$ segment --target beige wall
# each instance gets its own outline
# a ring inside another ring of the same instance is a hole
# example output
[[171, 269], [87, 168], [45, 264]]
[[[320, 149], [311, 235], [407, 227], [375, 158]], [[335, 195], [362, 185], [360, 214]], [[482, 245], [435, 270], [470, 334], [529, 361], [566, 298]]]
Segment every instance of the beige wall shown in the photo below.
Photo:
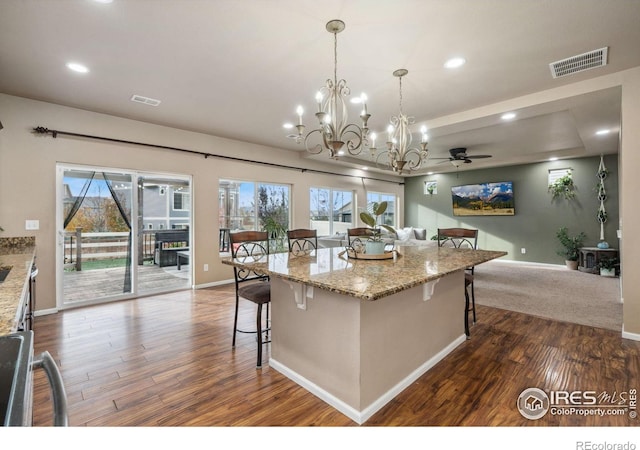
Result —
[[624, 333], [634, 333], [636, 340], [640, 337], [640, 292], [640, 260], [638, 256], [640, 252], [640, 210], [638, 206], [638, 194], [640, 190], [640, 177], [638, 173], [640, 169], [640, 67], [623, 73], [622, 88], [622, 120], [620, 161], [620, 218], [622, 234], [621, 247], [621, 266], [623, 270], [622, 282], [623, 314]]
[[[218, 253], [218, 179], [227, 178], [292, 184], [292, 227], [309, 227], [309, 202], [308, 187], [313, 186], [328, 186], [355, 191], [360, 202], [365, 196], [361, 178], [327, 175], [203, 157], [177, 152], [89, 139], [35, 135], [31, 131], [36, 125], [71, 132], [176, 147], [208, 153], [327, 171], [336, 171], [335, 167], [309, 160], [287, 151], [129, 120], [67, 107], [0, 94], [0, 119], [5, 127], [0, 132], [0, 224], [4, 229], [2, 237], [32, 235], [36, 237], [39, 272], [37, 310], [55, 308], [56, 202], [56, 163], [66, 163], [189, 175], [193, 176], [193, 216], [195, 285], [202, 285], [232, 279], [232, 268], [221, 265]], [[364, 183], [368, 190], [394, 193], [403, 198], [403, 187], [395, 177], [385, 177], [396, 182], [390, 183], [368, 179]], [[25, 219], [37, 219], [41, 222], [39, 231], [24, 231]], [[370, 175], [354, 169], [341, 172], [384, 179], [382, 175]], [[203, 272], [204, 263], [209, 265], [209, 272]], [[399, 217], [405, 216], [401, 209]]]

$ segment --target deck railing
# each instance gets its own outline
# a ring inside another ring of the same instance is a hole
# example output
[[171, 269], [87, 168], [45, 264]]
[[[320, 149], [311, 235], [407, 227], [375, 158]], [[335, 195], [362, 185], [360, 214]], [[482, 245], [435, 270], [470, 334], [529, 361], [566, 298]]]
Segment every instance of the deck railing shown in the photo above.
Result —
[[[122, 258], [126, 257], [129, 243], [129, 232], [107, 232], [83, 233], [81, 228], [76, 228], [76, 231], [72, 232], [66, 231], [64, 234], [64, 244], [63, 253], [65, 266], [74, 267], [76, 271], [81, 271], [83, 261], [90, 261]], [[139, 244], [138, 253], [138, 264], [141, 265], [146, 261], [153, 261], [155, 245], [155, 230], [144, 230]]]

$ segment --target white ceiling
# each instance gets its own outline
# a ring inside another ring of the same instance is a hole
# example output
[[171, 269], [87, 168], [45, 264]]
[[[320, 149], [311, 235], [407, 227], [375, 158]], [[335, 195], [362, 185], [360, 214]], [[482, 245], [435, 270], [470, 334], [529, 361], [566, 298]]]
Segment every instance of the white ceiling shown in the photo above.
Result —
[[[302, 148], [287, 137], [282, 123], [296, 120], [295, 109], [298, 104], [313, 112], [315, 93], [333, 73], [333, 36], [324, 29], [330, 19], [342, 19], [347, 29], [338, 35], [338, 78], [345, 78], [354, 95], [367, 93], [371, 129], [382, 135], [390, 116], [399, 113], [398, 81], [391, 72], [402, 67], [410, 72], [403, 80], [403, 110], [420, 124], [428, 124], [430, 157], [447, 157], [451, 147], [468, 147], [468, 153], [494, 155], [462, 166], [458, 170], [540, 161], [551, 156], [572, 157], [617, 153], [620, 122], [620, 88], [613, 88], [517, 109], [517, 120], [504, 124], [495, 112], [461, 120], [464, 111], [640, 66], [640, 0], [142, 0], [115, 0], [108, 5], [89, 0], [0, 0], [0, 92], [300, 152]], [[609, 47], [608, 65], [562, 78], [551, 78], [549, 63], [603, 47]], [[443, 69], [443, 63], [451, 56], [464, 56], [468, 64], [456, 70]], [[134, 93], [163, 101], [157, 108], [129, 101]], [[452, 165], [433, 159], [422, 172], [456, 170]], [[70, 61], [81, 62], [91, 68], [88, 74], [71, 73], [64, 65]], [[344, 158], [337, 164], [362, 165], [368, 157], [363, 160]], [[593, 135], [601, 127], [614, 132], [602, 138]], [[310, 114], [305, 115], [307, 126], [313, 122]], [[329, 159], [325, 153], [316, 158]]]

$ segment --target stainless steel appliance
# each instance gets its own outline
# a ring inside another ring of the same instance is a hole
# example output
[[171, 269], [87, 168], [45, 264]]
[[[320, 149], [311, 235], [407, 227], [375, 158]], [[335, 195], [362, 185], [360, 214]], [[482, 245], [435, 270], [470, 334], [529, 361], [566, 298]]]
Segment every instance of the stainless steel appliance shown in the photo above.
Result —
[[24, 331], [0, 336], [0, 419], [4, 426], [32, 426], [33, 396], [33, 370], [40, 368], [44, 369], [49, 381], [52, 392], [54, 415], [53, 422], [55, 426], [68, 426], [67, 402], [65, 390], [60, 372], [49, 352], [44, 352], [34, 358], [33, 339], [33, 331]]

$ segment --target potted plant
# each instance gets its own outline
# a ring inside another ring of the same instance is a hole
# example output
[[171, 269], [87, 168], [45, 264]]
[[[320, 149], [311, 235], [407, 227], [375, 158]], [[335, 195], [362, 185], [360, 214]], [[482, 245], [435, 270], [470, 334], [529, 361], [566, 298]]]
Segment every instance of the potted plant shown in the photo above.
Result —
[[612, 258], [601, 258], [597, 265], [599, 269], [601, 276], [611, 277], [615, 277], [616, 268], [618, 264], [618, 259], [614, 257]]
[[569, 269], [576, 270], [578, 265], [579, 254], [579, 250], [583, 245], [586, 236], [584, 232], [581, 232], [577, 235], [573, 237], [569, 236], [567, 227], [562, 227], [557, 231], [556, 235], [562, 247], [561, 249], [557, 250], [557, 254], [564, 257], [566, 265]]
[[364, 224], [368, 226], [371, 229], [372, 233], [365, 245], [365, 250], [367, 254], [380, 254], [384, 253], [385, 242], [382, 239], [382, 232], [381, 228], [384, 228], [392, 233], [395, 233], [394, 228], [388, 225], [378, 223], [380, 216], [385, 213], [388, 205], [386, 201], [380, 202], [373, 202], [372, 214], [366, 211], [360, 212], [360, 218]]
[[549, 192], [551, 192], [553, 200], [562, 197], [568, 200], [575, 198], [575, 186], [571, 174], [567, 174], [562, 177], [558, 178], [555, 182], [548, 187]]

